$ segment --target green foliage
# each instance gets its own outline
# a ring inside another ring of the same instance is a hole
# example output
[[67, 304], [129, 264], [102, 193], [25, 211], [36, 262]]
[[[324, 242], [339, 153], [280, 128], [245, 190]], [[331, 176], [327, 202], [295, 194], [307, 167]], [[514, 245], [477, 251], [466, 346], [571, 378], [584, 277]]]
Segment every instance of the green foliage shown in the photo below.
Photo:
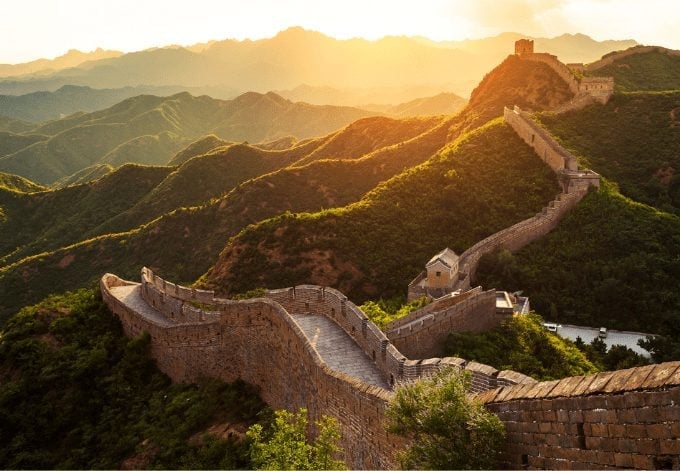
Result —
[[[381, 181], [428, 158], [445, 144], [451, 121], [441, 124], [406, 144], [387, 147], [358, 160], [323, 160], [301, 167], [288, 167], [243, 183], [223, 197], [199, 207], [177, 209], [148, 224], [126, 233], [101, 236], [62, 249], [25, 258], [18, 263], [0, 270], [0, 318], [55, 291], [61, 291], [96, 283], [101, 274], [107, 271], [135, 279], [142, 265], [153, 266], [163, 277], [190, 283], [207, 270], [215, 261], [226, 241], [248, 225], [287, 210], [304, 211], [354, 202]], [[28, 230], [16, 230], [19, 216], [0, 228], [8, 239], [1, 239], [11, 251], [18, 237], [35, 238], [34, 242], [18, 250], [5, 260], [19, 259], [39, 247], [43, 250], [56, 244], [74, 242], [85, 235], [89, 237], [98, 233], [117, 232], [147, 221], [168, 209], [217, 196], [251, 172], [268, 171], [277, 165], [284, 166], [323, 145], [324, 139], [315, 139], [282, 152], [268, 152], [241, 145], [192, 159], [174, 172], [130, 207], [129, 192], [117, 190], [103, 208], [118, 208], [119, 213], [104, 223], [95, 218], [96, 229], [68, 216], [73, 213], [86, 215], [90, 210], [83, 206], [104, 182], [113, 181], [113, 174], [92, 186], [88, 198], [66, 197], [77, 190], [69, 189], [48, 194], [41, 206], [35, 200], [22, 200], [26, 213], [37, 214], [24, 222]], [[144, 187], [133, 178], [118, 180], [118, 186], [137, 185], [135, 192]], [[41, 228], [60, 227], [57, 236], [41, 237]]]
[[410, 313], [423, 307], [429, 303], [431, 299], [423, 297], [402, 305], [397, 298], [396, 304], [393, 300], [386, 301], [382, 299], [375, 301], [367, 301], [358, 307], [379, 327], [383, 329], [390, 323]]
[[604, 341], [597, 337], [588, 345], [584, 344], [579, 337], [575, 344], [600, 371], [612, 371], [646, 365], [650, 363], [649, 360], [624, 345], [612, 345], [608, 350]]
[[450, 369], [439, 372], [435, 376], [404, 385], [398, 388], [386, 412], [389, 432], [413, 439], [412, 445], [398, 456], [403, 469], [492, 469], [496, 467], [498, 457], [505, 438], [505, 427], [498, 417], [467, 396], [470, 383], [469, 373], [458, 370]]
[[557, 115], [551, 114], [539, 115], [541, 122], [568, 148], [581, 157], [581, 163], [617, 183], [623, 194], [637, 201], [652, 205], [660, 209], [680, 215], [680, 164], [680, 155], [677, 151], [680, 146], [680, 91], [672, 92], [615, 94], [606, 105], [593, 105], [580, 110]]
[[133, 206], [151, 190], [166, 178], [172, 169], [165, 167], [145, 167], [131, 164], [121, 167], [116, 171], [93, 183], [70, 187], [60, 190], [30, 194], [0, 194], [0, 205], [4, 208], [7, 219], [0, 227], [0, 266], [34, 254], [68, 245], [101, 233], [97, 228], [114, 216]]
[[[46, 188], [20, 176], [0, 172], [0, 192], [4, 191], [28, 193], [40, 191], [44, 191]], [[4, 201], [7, 197], [0, 197], [0, 202]]]
[[628, 56], [617, 60], [611, 64], [589, 73], [589, 75], [614, 77], [616, 90], [625, 91], [680, 90], [680, 56], [667, 54], [659, 50]]
[[677, 322], [665, 326], [665, 335], [654, 337], [639, 341], [639, 345], [649, 351], [654, 362], [658, 363], [671, 361], [675, 361], [680, 358], [680, 335], [678, 335], [679, 328]]
[[[445, 149], [424, 164], [410, 169], [382, 184], [357, 203], [344, 208], [311, 214], [285, 214], [248, 228], [229, 242], [212, 272], [204, 279], [205, 284], [227, 292], [241, 292], [258, 286], [281, 287], [304, 283], [331, 284], [359, 302], [378, 296], [391, 297], [402, 294], [408, 284], [432, 255], [447, 246], [459, 253], [479, 240], [518, 221], [534, 215], [558, 192], [555, 176], [517, 136], [508, 126], [496, 121], [467, 135], [456, 144]], [[321, 262], [318, 254], [327, 254]]]
[[334, 418], [326, 416], [316, 423], [318, 434], [313, 443], [309, 443], [306, 437], [307, 425], [307, 411], [304, 407], [296, 413], [292, 413], [285, 410], [276, 410], [274, 420], [266, 432], [261, 424], [254, 424], [248, 430], [247, 435], [250, 440], [250, 456], [255, 469], [276, 470], [323, 470], [346, 469], [345, 463], [333, 458], [341, 451], [338, 445], [340, 438], [339, 426]]
[[680, 266], [678, 255], [680, 251], [680, 218], [632, 201], [620, 195], [614, 185], [605, 181], [599, 191], [592, 192], [546, 236], [513, 254], [493, 254], [483, 258], [478, 269], [476, 282], [485, 286], [502, 286], [508, 290], [524, 290], [537, 312], [551, 313], [551, 320], [558, 322], [652, 333], [667, 334], [672, 338], [677, 335], [678, 315], [680, 311]]
[[213, 423], [252, 423], [263, 404], [251, 388], [242, 383], [228, 385], [215, 380], [207, 380], [195, 385], [171, 385], [167, 377], [159, 372], [149, 354], [149, 338], [146, 334], [134, 339], [124, 337], [119, 323], [92, 289], [51, 297], [37, 305], [25, 308], [8, 321], [0, 336], [0, 450], [0, 467], [19, 469], [65, 468], [78, 469], [96, 468], [119, 469], [126, 458], [135, 468], [243, 468], [249, 464], [245, 442], [232, 438], [226, 440], [205, 434], [206, 428]]
[[128, 162], [154, 164], [167, 163], [179, 149], [182, 143], [213, 132], [221, 137], [239, 142], [248, 140], [256, 142], [280, 133], [306, 137], [323, 135], [367, 115], [367, 111], [346, 107], [325, 107], [287, 101], [272, 93], [263, 95], [251, 92], [230, 101], [217, 100], [206, 96], [194, 97], [185, 92], [168, 97], [142, 95], [127, 99], [109, 108], [91, 113], [81, 113], [43, 124], [35, 129], [35, 133], [50, 137], [19, 149], [0, 160], [0, 170], [21, 175], [46, 185], [97, 163], [110, 163], [116, 165]]
[[446, 356], [456, 356], [490, 365], [500, 370], [507, 369], [517, 371], [533, 377], [538, 380], [549, 380], [593, 373], [600, 371], [572, 342], [548, 331], [544, 328], [542, 318], [534, 313], [514, 317], [504, 322], [496, 329], [480, 333], [466, 333], [453, 332], [449, 334], [444, 352]]

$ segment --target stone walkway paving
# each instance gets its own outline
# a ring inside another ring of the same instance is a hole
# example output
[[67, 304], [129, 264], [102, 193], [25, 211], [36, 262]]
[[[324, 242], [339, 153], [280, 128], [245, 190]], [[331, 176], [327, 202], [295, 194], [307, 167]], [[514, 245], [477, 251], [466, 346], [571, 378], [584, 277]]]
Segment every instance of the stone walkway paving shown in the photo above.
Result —
[[303, 314], [292, 314], [293, 318], [302, 329], [325, 363], [332, 369], [349, 375], [372, 385], [378, 386], [387, 389], [391, 389], [373, 362], [363, 351], [348, 334], [332, 321], [324, 316]]
[[110, 290], [111, 294], [129, 308], [140, 314], [145, 318], [158, 325], [167, 326], [174, 325], [169, 321], [158, 311], [149, 305], [141, 296], [141, 284], [135, 284], [133, 285], [113, 287]]
[[[373, 362], [347, 333], [331, 320], [321, 315], [292, 314], [292, 318], [296, 321], [326, 364], [333, 370], [347, 374], [366, 383], [387, 389], [391, 389]], [[143, 299], [141, 295], [141, 288], [139, 284], [124, 286], [112, 287], [110, 291], [117, 299], [136, 312], [157, 325], [168, 326], [173, 324]]]

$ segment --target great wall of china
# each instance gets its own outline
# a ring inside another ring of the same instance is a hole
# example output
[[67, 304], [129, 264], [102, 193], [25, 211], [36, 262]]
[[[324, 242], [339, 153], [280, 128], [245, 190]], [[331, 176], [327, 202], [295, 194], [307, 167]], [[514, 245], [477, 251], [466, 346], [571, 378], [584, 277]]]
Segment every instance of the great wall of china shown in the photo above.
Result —
[[[455, 358], [434, 358], [444, 335], [453, 330], [485, 330], [500, 322], [492, 307], [497, 293], [476, 288], [457, 296], [442, 298], [421, 310], [391, 324], [384, 334], [343, 294], [334, 289], [307, 285], [270, 291], [262, 298], [238, 301], [218, 298], [214, 292], [187, 288], [163, 280], [147, 269], [142, 270], [141, 283], [128, 282], [108, 273], [101, 278], [100, 287], [104, 301], [122, 323], [127, 336], [149, 332], [152, 354], [161, 370], [175, 382], [190, 382], [206, 376], [231, 381], [239, 378], [260, 387], [263, 399], [272, 407], [291, 409], [306, 406], [313, 420], [324, 414], [336, 417], [341, 424], [344, 459], [351, 468], [393, 468], [395, 452], [406, 442], [385, 432], [384, 412], [395, 385], [422, 377], [444, 367], [464, 368], [472, 374], [472, 394], [499, 415], [506, 426], [508, 437], [502, 464], [511, 468], [680, 468], [680, 361], [541, 383], [514, 371], [498, 371], [490, 366]], [[461, 257], [460, 287], [469, 288], [480, 257], [498, 247], [516, 250], [552, 230], [561, 218], [600, 180], [596, 173], [576, 170], [575, 160], [521, 109], [505, 109], [505, 120], [544, 161], [563, 176], [563, 192], [539, 214], [495, 234], [468, 249]]]

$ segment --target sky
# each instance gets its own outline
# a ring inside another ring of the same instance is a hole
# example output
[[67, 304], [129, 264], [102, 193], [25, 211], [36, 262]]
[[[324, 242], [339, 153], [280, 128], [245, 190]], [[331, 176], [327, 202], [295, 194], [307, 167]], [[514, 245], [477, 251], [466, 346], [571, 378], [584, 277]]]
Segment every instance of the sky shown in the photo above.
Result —
[[680, 0], [194, 0], [188, 1], [160, 0], [5, 0], [0, 17], [0, 63], [17, 63], [42, 58], [53, 58], [71, 49], [90, 51], [99, 47], [127, 52], [174, 44], [189, 45], [215, 39], [258, 39], [270, 37], [291, 26], [301, 26], [340, 39], [359, 37], [373, 40], [388, 35], [425, 36], [435, 40], [455, 40], [486, 37], [509, 31], [522, 33], [534, 37], [552, 37], [567, 33], [584, 33], [596, 39], [634, 39], [641, 43], [680, 49]]

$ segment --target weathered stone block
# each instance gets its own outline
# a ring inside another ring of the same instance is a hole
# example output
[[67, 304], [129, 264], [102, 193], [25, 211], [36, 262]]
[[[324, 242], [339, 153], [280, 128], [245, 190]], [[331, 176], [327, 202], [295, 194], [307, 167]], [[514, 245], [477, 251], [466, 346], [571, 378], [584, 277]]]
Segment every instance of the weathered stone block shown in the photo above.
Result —
[[633, 466], [633, 463], [631, 454], [625, 453], [614, 453], [614, 460], [617, 467], [625, 468], [629, 468]]
[[653, 469], [655, 468], [653, 460], [650, 456], [635, 454], [632, 457], [632, 466], [637, 469]]
[[[619, 438], [627, 436], [627, 431], [625, 426], [621, 424], [609, 424], [607, 427], [608, 432], [608, 436], [615, 438]], [[643, 432], [644, 430], [644, 426], [642, 426]]]
[[642, 387], [649, 389], [657, 388], [663, 386], [673, 375], [680, 367], [680, 362], [666, 362], [655, 366], [643, 383]]
[[637, 441], [637, 448], [639, 453], [647, 455], [655, 455], [659, 453], [659, 439], [648, 439], [638, 438]]
[[680, 441], [679, 437], [674, 439], [669, 439], [660, 441], [659, 446], [660, 444], [660, 454], [667, 454], [680, 455]]
[[664, 439], [671, 438], [671, 429], [669, 424], [663, 423], [657, 423], [655, 424], [650, 424], [646, 426], [646, 430], [648, 438], [657, 439]]

